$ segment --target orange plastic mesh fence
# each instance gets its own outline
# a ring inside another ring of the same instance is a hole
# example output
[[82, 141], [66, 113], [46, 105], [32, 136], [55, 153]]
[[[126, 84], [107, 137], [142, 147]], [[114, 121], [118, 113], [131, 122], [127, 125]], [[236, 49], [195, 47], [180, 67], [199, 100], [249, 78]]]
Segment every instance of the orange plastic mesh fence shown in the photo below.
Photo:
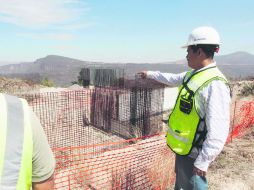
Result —
[[[174, 179], [174, 156], [165, 143], [165, 135], [155, 135], [155, 136], [139, 139], [133, 139], [126, 141], [109, 144], [108, 145], [122, 144], [122, 148], [112, 149], [110, 150], [102, 148], [103, 151], [95, 152], [84, 151], [85, 149], [89, 149], [92, 147], [80, 147], [56, 149], [54, 150], [57, 160], [57, 164], [55, 178], [55, 189], [125, 189], [166, 189], [171, 186]], [[107, 148], [102, 144], [93, 146], [101, 146]]]
[[33, 109], [37, 116], [38, 116], [46, 134], [50, 145], [53, 148], [60, 147], [81, 146], [87, 143], [94, 143], [91, 138], [89, 140], [92, 142], [87, 142], [89, 139], [85, 138], [88, 134], [92, 135], [91, 128], [86, 126], [85, 122], [90, 115], [90, 106], [91, 92], [88, 88], [83, 90], [73, 91], [49, 92], [46, 93], [28, 94], [22, 96], [27, 99], [29, 104]]
[[[120, 90], [104, 89], [100, 89], [89, 89], [42, 93], [21, 95], [22, 97], [28, 100], [29, 104], [33, 109], [39, 118], [48, 138], [50, 144], [52, 148], [58, 148], [74, 146], [80, 146], [117, 141], [124, 139], [136, 138], [147, 135], [158, 134], [162, 128], [162, 108], [161, 101], [162, 92], [159, 88], [148, 93], [146, 91], [138, 90], [134, 92], [130, 90]], [[150, 105], [145, 106], [144, 102], [148, 102]], [[139, 97], [133, 100], [132, 96]]]
[[228, 138], [228, 142], [232, 141], [233, 138], [237, 138], [241, 137], [252, 130], [253, 130], [254, 124], [254, 100], [251, 100], [247, 101], [237, 101], [232, 104], [233, 109], [232, 110], [231, 112], [232, 120], [230, 133]]
[[[130, 127], [135, 126], [127, 122], [131, 114], [127, 107], [122, 107], [121, 110], [114, 110], [109, 118], [114, 126], [109, 134], [99, 128], [92, 125], [90, 121], [91, 115], [91, 104], [94, 91], [87, 89], [83, 89], [85, 90], [23, 95], [39, 117], [55, 155], [57, 164], [55, 176], [55, 189], [63, 190], [96, 189], [166, 189], [172, 185], [174, 178], [174, 156], [165, 143], [165, 134], [159, 135], [152, 135], [144, 137], [127, 139], [122, 139], [120, 135]], [[231, 127], [228, 142], [234, 138], [239, 137], [245, 134], [253, 127], [254, 119], [254, 101], [238, 101], [232, 104], [231, 116]], [[162, 117], [158, 117], [159, 112], [153, 115], [152, 126], [157, 124], [156, 130], [161, 129], [158, 124]], [[128, 94], [123, 94], [122, 103], [130, 98]], [[111, 109], [113, 104], [106, 104], [111, 106], [104, 109]], [[102, 100], [108, 101], [108, 95]], [[103, 120], [102, 124], [108, 121]], [[106, 90], [104, 94], [109, 94]], [[98, 111], [101, 106], [97, 106]], [[157, 103], [152, 106], [158, 106]], [[116, 131], [118, 135], [114, 135]]]

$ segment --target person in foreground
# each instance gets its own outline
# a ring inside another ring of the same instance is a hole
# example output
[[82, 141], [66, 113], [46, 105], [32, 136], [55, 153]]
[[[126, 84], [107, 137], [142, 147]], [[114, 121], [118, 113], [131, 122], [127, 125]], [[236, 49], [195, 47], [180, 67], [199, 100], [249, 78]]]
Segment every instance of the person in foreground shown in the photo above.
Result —
[[53, 154], [47, 141], [46, 136], [40, 123], [34, 112], [33, 112], [24, 99], [19, 98], [5, 94], [0, 93], [0, 110], [1, 108], [0, 117], [0, 190], [30, 190], [32, 186], [32, 190], [54, 190], [54, 177], [55, 162]]
[[169, 117], [168, 128], [166, 138], [167, 144], [172, 151], [176, 154], [175, 167], [176, 177], [175, 186], [175, 190], [189, 190], [194, 189], [201, 190], [208, 189], [206, 177], [206, 173], [210, 164], [218, 155], [222, 150], [228, 136], [230, 121], [230, 101], [231, 103], [230, 89], [227, 80], [217, 67], [216, 63], [213, 59], [215, 52], [219, 52], [220, 38], [218, 32], [212, 27], [203, 26], [193, 30], [190, 35], [187, 44], [183, 47], [187, 49], [187, 62], [191, 70], [179, 74], [165, 73], [149, 71], [143, 71], [138, 74], [143, 78], [151, 78], [165, 84], [176, 84], [180, 85], [177, 99], [173, 110]]

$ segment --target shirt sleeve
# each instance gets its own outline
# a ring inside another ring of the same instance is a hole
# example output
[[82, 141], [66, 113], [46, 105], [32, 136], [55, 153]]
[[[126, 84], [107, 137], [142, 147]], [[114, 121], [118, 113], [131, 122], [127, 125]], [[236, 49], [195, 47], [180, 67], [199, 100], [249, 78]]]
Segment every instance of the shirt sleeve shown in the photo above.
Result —
[[186, 72], [180, 73], [181, 74], [166, 73], [162, 73], [158, 71], [147, 71], [147, 77], [155, 80], [161, 83], [168, 85], [180, 85], [182, 82], [186, 74]]
[[42, 127], [39, 120], [33, 111], [31, 109], [31, 120], [33, 136], [33, 154], [32, 163], [33, 161], [32, 168], [32, 182], [41, 182], [46, 180], [51, 177], [54, 172], [55, 166], [55, 160], [51, 149], [48, 143], [46, 136]]
[[231, 100], [229, 87], [222, 81], [212, 81], [211, 84], [202, 91], [204, 102], [204, 112], [205, 120], [207, 128], [207, 135], [202, 147], [202, 149], [194, 163], [194, 166], [206, 172], [210, 164], [218, 155], [222, 150], [227, 138], [229, 130], [230, 122], [230, 106]]

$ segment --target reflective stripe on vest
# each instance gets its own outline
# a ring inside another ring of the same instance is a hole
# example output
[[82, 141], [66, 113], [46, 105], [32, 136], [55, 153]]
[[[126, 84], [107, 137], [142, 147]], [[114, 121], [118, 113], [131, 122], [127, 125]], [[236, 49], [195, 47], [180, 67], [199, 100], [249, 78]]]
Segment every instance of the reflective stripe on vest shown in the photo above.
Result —
[[195, 96], [198, 90], [208, 85], [211, 81], [216, 80], [221, 80], [227, 83], [227, 81], [223, 74], [216, 67], [212, 67], [195, 73], [191, 76], [191, 71], [187, 72], [187, 73], [182, 85], [179, 87], [179, 91], [175, 106], [169, 118], [169, 129], [167, 132], [167, 143], [170, 148], [177, 154], [182, 155], [188, 155], [192, 149], [195, 136], [200, 123], [201, 119], [196, 108]]
[[0, 156], [0, 189], [8, 189], [29, 190], [31, 186], [32, 170], [32, 156], [33, 148], [32, 133], [30, 119], [30, 112], [29, 107], [26, 101], [13, 96], [5, 95], [0, 93], [0, 106], [1, 110], [0, 117], [0, 145], [1, 149]]
[[167, 132], [173, 136], [174, 136], [174, 138], [185, 143], [185, 144], [189, 143], [189, 138], [186, 138], [179, 135], [179, 133], [175, 132], [169, 127]]

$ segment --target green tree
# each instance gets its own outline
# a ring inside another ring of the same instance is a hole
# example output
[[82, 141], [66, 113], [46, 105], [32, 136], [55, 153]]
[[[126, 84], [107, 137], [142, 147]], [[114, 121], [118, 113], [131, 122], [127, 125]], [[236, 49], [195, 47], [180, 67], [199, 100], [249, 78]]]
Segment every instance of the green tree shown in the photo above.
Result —
[[72, 81], [72, 84], [77, 84], [81, 86], [89, 86], [90, 82], [90, 70], [87, 68], [82, 68], [79, 73], [78, 78], [77, 76], [77, 81]]
[[48, 79], [48, 77], [43, 77], [43, 79], [41, 81], [41, 85], [49, 87], [53, 87], [54, 86], [54, 82], [53, 81]]

